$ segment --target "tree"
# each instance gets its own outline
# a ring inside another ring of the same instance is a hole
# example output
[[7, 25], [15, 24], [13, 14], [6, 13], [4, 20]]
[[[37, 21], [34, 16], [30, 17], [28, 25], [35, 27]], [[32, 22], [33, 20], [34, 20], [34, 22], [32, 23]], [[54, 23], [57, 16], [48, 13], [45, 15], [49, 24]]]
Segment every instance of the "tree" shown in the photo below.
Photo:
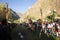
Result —
[[4, 19], [5, 17], [5, 5], [2, 3], [0, 3], [0, 20]]
[[[5, 3], [0, 3], [0, 20], [2, 20], [6, 18], [6, 8], [4, 4]], [[8, 13], [9, 17], [8, 15], [8, 21], [12, 22], [16, 19], [13, 18], [14, 14], [13, 16], [13, 12], [14, 11], [10, 10], [10, 8], [8, 9]]]
[[55, 15], [54, 10], [50, 16], [47, 16], [47, 18], [48, 20], [53, 22], [55, 19]]

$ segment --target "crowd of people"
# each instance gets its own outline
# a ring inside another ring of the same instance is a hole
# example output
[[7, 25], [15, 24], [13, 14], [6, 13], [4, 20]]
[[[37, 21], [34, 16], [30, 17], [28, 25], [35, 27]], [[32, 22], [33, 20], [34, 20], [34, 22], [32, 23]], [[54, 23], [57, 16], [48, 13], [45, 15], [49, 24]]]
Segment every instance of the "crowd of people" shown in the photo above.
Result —
[[[43, 32], [50, 35], [55, 34], [53, 35], [59, 36], [60, 34], [60, 20], [56, 20], [52, 22], [44, 21], [43, 24], [41, 19], [39, 19], [35, 22], [32, 21], [32, 19], [28, 19], [28, 22], [26, 23], [21, 24], [24, 26], [26, 26], [27, 29], [31, 31], [34, 31], [39, 30], [40, 32], [44, 31]], [[11, 34], [10, 36], [11, 28], [12, 30], [15, 26], [15, 24], [11, 24], [13, 23], [7, 25], [7, 24], [6, 20], [2, 20], [0, 23], [0, 39], [2, 40], [6, 40], [4, 39], [9, 40], [11, 40]], [[22, 37], [20, 38], [24, 38], [22, 34], [20, 32], [19, 35]], [[20, 24], [20, 26], [21, 26], [21, 25]]]
[[34, 22], [30, 19], [28, 19], [28, 23], [26, 23], [26, 28], [27, 26], [28, 30], [34, 31], [35, 30], [39, 30], [41, 32], [42, 31], [47, 34], [51, 34], [49, 35], [53, 34], [57, 36], [59, 36], [60, 34], [60, 20], [56, 20], [53, 22], [44, 21], [43, 24], [41, 19], [36, 20], [38, 21], [36, 22]]

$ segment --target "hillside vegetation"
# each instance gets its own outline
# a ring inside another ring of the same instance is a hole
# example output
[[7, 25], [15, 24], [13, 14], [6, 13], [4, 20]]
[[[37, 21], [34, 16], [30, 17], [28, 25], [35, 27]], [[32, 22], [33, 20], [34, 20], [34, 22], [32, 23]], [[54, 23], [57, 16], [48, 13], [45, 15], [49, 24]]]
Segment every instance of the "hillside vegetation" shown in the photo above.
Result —
[[[8, 21], [13, 22], [15, 20], [19, 19], [20, 18], [17, 14], [16, 12], [9, 8], [8, 11], [8, 13], [9, 17], [8, 15], [9, 19]], [[0, 20], [6, 19], [5, 18], [6, 14], [5, 10], [6, 12], [6, 8], [4, 4], [5, 3], [0, 3]]]

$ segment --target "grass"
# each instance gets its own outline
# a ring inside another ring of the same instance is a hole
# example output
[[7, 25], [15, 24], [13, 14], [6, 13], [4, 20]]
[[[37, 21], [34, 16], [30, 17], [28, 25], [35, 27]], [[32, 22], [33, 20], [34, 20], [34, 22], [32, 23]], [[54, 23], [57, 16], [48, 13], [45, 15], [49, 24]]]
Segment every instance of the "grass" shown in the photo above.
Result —
[[19, 38], [18, 33], [21, 32], [24, 36], [25, 39], [23, 40], [60, 40], [60, 37], [57, 37], [53, 35], [48, 35], [43, 32], [42, 31], [40, 36], [39, 34], [41, 33], [37, 30], [35, 31], [30, 31], [25, 27], [21, 27], [17, 26], [13, 29], [12, 30], [11, 34], [12, 40], [19, 40]]

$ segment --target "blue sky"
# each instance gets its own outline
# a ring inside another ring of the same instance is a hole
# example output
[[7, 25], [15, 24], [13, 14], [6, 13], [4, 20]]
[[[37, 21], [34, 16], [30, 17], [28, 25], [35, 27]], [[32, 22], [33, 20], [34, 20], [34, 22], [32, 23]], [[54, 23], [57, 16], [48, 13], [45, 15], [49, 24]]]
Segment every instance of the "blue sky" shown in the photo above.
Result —
[[9, 6], [9, 8], [13, 9], [14, 11], [23, 13], [27, 11], [28, 8], [32, 6], [36, 1], [37, 3], [37, 0], [0, 0], [0, 2], [4, 2], [4, 3], [8, 2]]

